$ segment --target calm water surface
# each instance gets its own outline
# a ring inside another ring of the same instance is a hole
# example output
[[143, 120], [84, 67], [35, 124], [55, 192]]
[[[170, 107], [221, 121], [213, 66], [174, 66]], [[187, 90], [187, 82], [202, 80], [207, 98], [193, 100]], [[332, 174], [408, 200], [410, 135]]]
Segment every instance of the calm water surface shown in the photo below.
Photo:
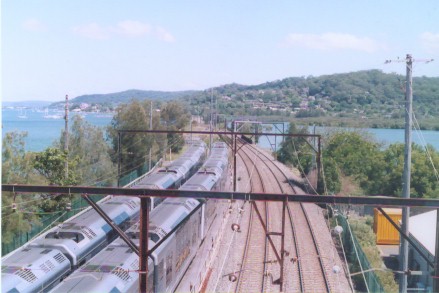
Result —
[[[61, 132], [64, 128], [65, 122], [63, 118], [64, 113], [60, 112], [49, 112], [48, 115], [57, 115], [61, 118], [56, 119], [43, 117], [47, 114], [43, 111], [29, 110], [24, 111], [13, 109], [2, 109], [2, 138], [7, 132], [16, 131], [27, 131], [28, 133], [25, 147], [27, 151], [41, 151], [51, 145], [54, 141], [59, 139]], [[85, 114], [84, 119], [94, 126], [104, 127], [110, 124], [112, 118], [111, 116], [95, 113]], [[19, 118], [20, 115], [24, 115], [28, 118]], [[71, 116], [76, 114], [70, 113]]]
[[[373, 128], [357, 129], [352, 128], [348, 130], [357, 131], [361, 131], [370, 133], [377, 141], [383, 143], [385, 147], [396, 142], [404, 143], [404, 129], [377, 129]], [[429, 144], [433, 146], [436, 150], [439, 150], [439, 131], [433, 131], [425, 130], [421, 131], [413, 130], [412, 137], [412, 141], [420, 145], [424, 145]], [[260, 137], [259, 141], [259, 145], [265, 148], [270, 148], [274, 149], [275, 145], [279, 146], [282, 141], [282, 137], [273, 138], [275, 137]], [[316, 134], [322, 134], [339, 129], [340, 128], [326, 127], [316, 127]], [[282, 133], [282, 126], [278, 126], [277, 128], [274, 127], [271, 132]], [[311, 126], [309, 129], [310, 133], [314, 132]], [[289, 126], [285, 126], [285, 133], [287, 130]]]
[[[31, 151], [42, 151], [53, 143], [53, 141], [58, 140], [64, 125], [63, 112], [49, 112], [50, 115], [60, 115], [62, 119], [52, 119], [44, 118], [45, 113], [41, 110], [40, 112], [28, 110], [26, 112], [14, 109], [2, 109], [2, 135], [11, 131], [28, 131], [28, 136], [26, 142], [26, 150]], [[404, 130], [400, 129], [362, 129], [359, 131], [366, 131], [372, 134], [376, 140], [387, 145], [397, 142], [404, 143]], [[414, 142], [421, 145], [430, 144], [437, 150], [439, 150], [439, 131], [414, 131], [412, 137]], [[105, 127], [110, 124], [112, 117], [108, 115], [104, 115], [95, 113], [88, 113], [84, 118], [93, 125], [101, 127]], [[265, 148], [273, 148], [282, 142], [282, 138], [266, 137], [261, 137], [259, 144]], [[330, 128], [316, 127], [316, 133], [321, 134], [336, 128]], [[279, 123], [277, 128], [274, 128], [270, 131], [267, 130], [263, 132], [282, 132], [282, 127]], [[27, 120], [17, 117], [24, 114], [27, 116]], [[288, 130], [288, 123], [285, 123], [284, 132]], [[312, 132], [312, 127], [309, 131]]]

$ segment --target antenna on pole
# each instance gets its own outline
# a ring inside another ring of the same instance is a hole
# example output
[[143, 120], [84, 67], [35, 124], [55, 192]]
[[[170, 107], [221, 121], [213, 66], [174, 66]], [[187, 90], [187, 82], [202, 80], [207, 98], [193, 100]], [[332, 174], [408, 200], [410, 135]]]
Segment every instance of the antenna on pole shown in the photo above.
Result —
[[[405, 59], [389, 60], [385, 60], [385, 65], [394, 62], [406, 62], [406, 75], [405, 104], [406, 113], [405, 118], [405, 142], [404, 161], [403, 184], [403, 188], [402, 197], [406, 198], [410, 198], [411, 161], [412, 126], [412, 120], [413, 116], [412, 111], [413, 91], [412, 86], [412, 66], [413, 62], [421, 62], [430, 63], [435, 59], [422, 59], [414, 60], [410, 54], [407, 54]], [[400, 270], [404, 272], [408, 272], [408, 242], [401, 236], [400, 256]], [[402, 221], [401, 230], [405, 235], [409, 235], [409, 225], [410, 207], [404, 207], [402, 213]], [[407, 292], [407, 274], [401, 274], [399, 282], [399, 292]]]

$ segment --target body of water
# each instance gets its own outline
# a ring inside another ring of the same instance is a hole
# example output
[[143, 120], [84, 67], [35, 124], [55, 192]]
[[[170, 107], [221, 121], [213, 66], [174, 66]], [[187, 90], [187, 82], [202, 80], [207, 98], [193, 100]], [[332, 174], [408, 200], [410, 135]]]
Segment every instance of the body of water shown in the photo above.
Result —
[[[382, 143], [386, 146], [396, 142], [404, 143], [405, 130], [401, 129], [377, 129], [373, 128], [355, 129], [347, 129], [350, 130], [356, 130], [370, 133], [374, 137], [376, 141]], [[417, 144], [422, 145], [429, 144], [439, 151], [439, 131], [422, 130], [422, 131], [413, 130], [412, 135], [412, 141]], [[265, 148], [269, 148], [274, 150], [275, 146], [279, 147], [280, 143], [282, 142], [282, 138], [280, 137], [275, 138], [274, 136], [270, 137], [264, 136], [259, 138], [259, 145]], [[327, 127], [316, 127], [316, 134], [324, 134], [328, 132], [334, 131], [341, 128]], [[277, 127], [273, 127], [271, 131], [265, 131], [263, 132], [282, 133], [282, 125], [277, 125]], [[284, 130], [286, 133], [288, 130], [288, 123], [285, 123]], [[308, 132], [313, 133], [313, 127], [310, 127]]]
[[[2, 135], [8, 132], [15, 131], [27, 131], [26, 148], [27, 151], [41, 151], [51, 145], [54, 141], [59, 139], [61, 132], [64, 128], [64, 122], [63, 117], [64, 113], [60, 112], [53, 112], [45, 113], [44, 111], [28, 110], [27, 111], [15, 109], [2, 109]], [[397, 142], [404, 142], [404, 129], [377, 129], [371, 128], [369, 129], [362, 129], [359, 131], [366, 131], [372, 134], [376, 140], [387, 145]], [[432, 145], [437, 150], [439, 150], [439, 131], [413, 131], [412, 139], [416, 144], [424, 145], [424, 142]], [[101, 127], [105, 127], [110, 124], [112, 117], [108, 115], [104, 115], [97, 113], [86, 113], [84, 117], [90, 124]], [[279, 147], [282, 140], [281, 136], [276, 138], [263, 136], [259, 138], [259, 143], [262, 147], [274, 149], [276, 144]], [[284, 123], [284, 128], [280, 122], [270, 130], [264, 130], [264, 132], [273, 132], [280, 133], [288, 130], [288, 123]], [[316, 133], [321, 134], [337, 128], [330, 128], [316, 127]], [[49, 116], [56, 117], [58, 114], [58, 119], [50, 118], [43, 118]], [[27, 116], [27, 118], [19, 118], [19, 116]], [[313, 132], [312, 127], [308, 131]], [[72, 113], [69, 115], [76, 115]]]
[[[28, 134], [26, 141], [25, 149], [28, 151], [42, 151], [49, 146], [56, 140], [58, 140], [65, 125], [64, 116], [64, 112], [49, 112], [33, 110], [29, 109], [25, 110], [13, 109], [2, 109], [2, 138], [8, 132], [17, 131], [21, 132], [25, 130]], [[83, 118], [94, 126], [105, 127], [110, 124], [112, 117], [106, 114], [104, 115], [100, 113], [86, 113]], [[78, 115], [74, 113], [70, 113], [69, 116]]]

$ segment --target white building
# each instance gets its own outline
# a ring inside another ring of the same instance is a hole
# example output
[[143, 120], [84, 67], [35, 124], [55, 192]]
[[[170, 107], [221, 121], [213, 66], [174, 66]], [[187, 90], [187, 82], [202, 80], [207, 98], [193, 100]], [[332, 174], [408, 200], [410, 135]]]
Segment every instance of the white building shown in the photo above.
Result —
[[[433, 210], [431, 211], [416, 215], [409, 218], [409, 226], [410, 238], [419, 245], [416, 246], [423, 252], [423, 254], [428, 256], [428, 259], [434, 263], [435, 248], [436, 242], [436, 232], [437, 210]], [[425, 259], [420, 256], [418, 252], [409, 245], [409, 269], [413, 271], [422, 271], [422, 275], [418, 276], [409, 276], [409, 287], [414, 288], [427, 289], [427, 293], [431, 291], [433, 286], [433, 275], [434, 269], [430, 267]]]

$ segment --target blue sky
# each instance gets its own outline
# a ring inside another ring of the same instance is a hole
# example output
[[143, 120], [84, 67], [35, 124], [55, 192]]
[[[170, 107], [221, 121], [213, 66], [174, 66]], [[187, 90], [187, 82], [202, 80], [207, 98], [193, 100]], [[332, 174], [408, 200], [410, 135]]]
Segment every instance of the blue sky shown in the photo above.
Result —
[[203, 89], [228, 83], [257, 84], [293, 76], [319, 75], [373, 69], [405, 74], [403, 63], [384, 64], [384, 60], [402, 58], [409, 52], [417, 59], [433, 58], [437, 61], [427, 64], [415, 62], [414, 75], [439, 76], [439, 1], [326, 1], [276, 1], [240, 0], [202, 1], [66, 0], [3, 0], [1, 4], [2, 22], [2, 100], [7, 101], [32, 100], [62, 100], [66, 93], [72, 98], [82, 94], [107, 93], [132, 89], [173, 91], [178, 90]]

